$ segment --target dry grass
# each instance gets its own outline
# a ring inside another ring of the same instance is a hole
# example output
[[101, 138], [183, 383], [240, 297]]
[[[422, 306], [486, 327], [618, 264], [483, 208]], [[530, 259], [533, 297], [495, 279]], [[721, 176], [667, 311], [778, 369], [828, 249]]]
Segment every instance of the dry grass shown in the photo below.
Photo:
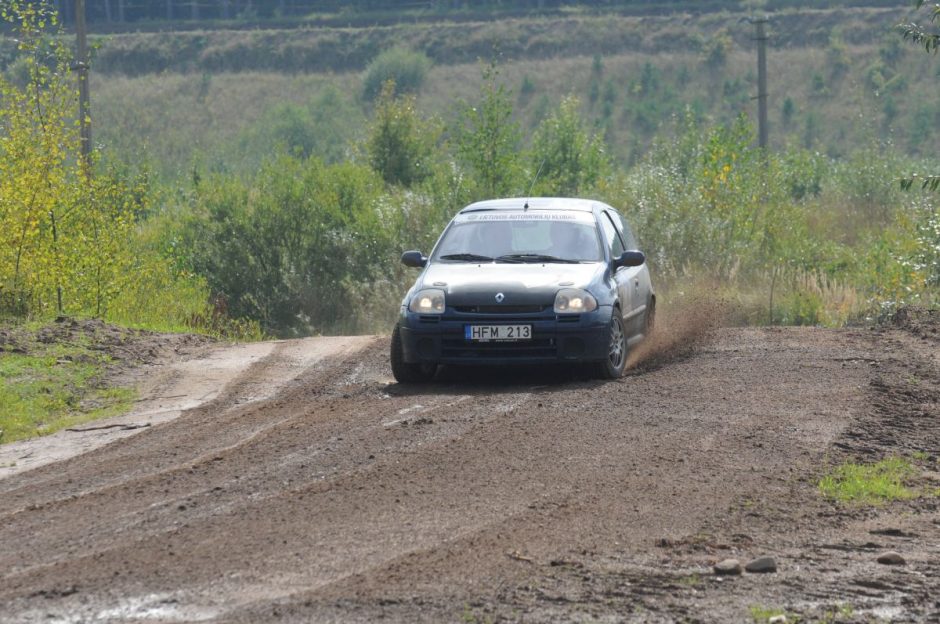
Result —
[[[724, 68], [717, 70], [706, 68], [699, 50], [661, 45], [657, 53], [624, 49], [600, 52], [603, 70], [599, 75], [592, 73], [594, 57], [589, 49], [580, 54], [539, 58], [504, 58], [500, 66], [501, 77], [517, 96], [516, 117], [524, 128], [530, 129], [568, 93], [580, 95], [586, 117], [601, 125], [617, 160], [633, 161], [655, 136], [671, 129], [675, 117], [689, 107], [719, 122], [727, 122], [742, 112], [751, 113], [754, 105], [750, 98], [756, 88], [752, 45], [747, 42], [733, 49]], [[361, 71], [281, 73], [275, 71], [171, 73], [133, 78], [97, 74], [93, 82], [97, 138], [123, 159], [147, 153], [162, 171], [186, 171], [197, 153], [202, 160], [237, 167], [239, 154], [234, 140], [277, 103], [307, 104], [330, 84], [355, 101], [361, 91]], [[831, 78], [826, 48], [772, 48], [768, 59], [771, 78], [770, 120], [773, 145], [801, 145], [837, 156], [866, 144], [875, 145], [888, 131], [899, 148], [922, 149], [922, 139], [914, 126], [914, 113], [922, 107], [939, 106], [931, 96], [933, 59], [905, 48], [901, 62], [908, 85], [902, 97], [895, 96], [896, 118], [888, 125], [883, 108], [890, 94], [874, 93], [866, 84], [868, 70], [879, 60], [879, 44], [852, 47], [849, 73], [840, 79]], [[453, 120], [460, 101], [473, 101], [479, 89], [481, 66], [476, 55], [461, 61], [433, 66], [419, 98], [419, 108], [428, 114]], [[658, 87], [655, 93], [636, 92], [646, 64], [651, 64]], [[601, 101], [590, 102], [591, 91], [613, 89], [607, 119]], [[785, 96], [794, 102], [794, 113], [787, 124], [782, 113]], [[814, 77], [823, 77], [826, 94], [814, 92]], [[519, 94], [526, 78], [534, 88], [530, 94]], [[369, 115], [368, 105], [357, 104], [356, 116]], [[637, 114], [652, 120], [652, 127], [638, 125]], [[505, 35], [486, 30], [496, 43]]]

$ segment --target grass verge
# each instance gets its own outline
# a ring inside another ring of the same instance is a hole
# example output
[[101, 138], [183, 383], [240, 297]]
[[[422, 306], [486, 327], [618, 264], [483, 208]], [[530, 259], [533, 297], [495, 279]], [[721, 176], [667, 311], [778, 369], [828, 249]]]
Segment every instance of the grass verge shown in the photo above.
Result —
[[847, 462], [837, 467], [819, 481], [818, 486], [823, 495], [831, 499], [846, 503], [870, 504], [875, 505], [890, 501], [911, 499], [917, 497], [918, 493], [904, 484], [917, 473], [910, 461], [900, 457], [890, 457], [873, 464], [859, 464]]
[[88, 421], [120, 414], [130, 409], [136, 394], [133, 389], [105, 387], [104, 382], [105, 370], [112, 361], [110, 357], [91, 348], [91, 344], [79, 342], [61, 343], [44, 343], [35, 339], [18, 340], [15, 347], [0, 341], [0, 444], [47, 434]]
[[762, 605], [753, 605], [749, 607], [750, 617], [755, 624], [766, 624], [772, 618], [783, 615], [783, 616], [787, 617], [787, 622], [795, 621], [795, 618], [792, 620], [783, 609], [767, 607]]

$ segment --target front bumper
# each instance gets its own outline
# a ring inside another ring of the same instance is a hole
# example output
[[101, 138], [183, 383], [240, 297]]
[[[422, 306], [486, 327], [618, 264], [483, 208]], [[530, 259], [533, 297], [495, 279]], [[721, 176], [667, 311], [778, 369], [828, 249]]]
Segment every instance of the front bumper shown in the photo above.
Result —
[[[590, 314], [556, 315], [550, 305], [541, 311], [522, 314], [485, 314], [474, 312], [462, 312], [448, 307], [443, 315], [419, 315], [403, 309], [399, 320], [404, 359], [407, 363], [468, 364], [553, 363], [561, 362], [600, 361], [608, 358], [612, 306], [601, 306]], [[465, 326], [474, 324], [495, 325], [532, 325], [532, 336], [530, 340], [511, 342], [473, 342], [465, 339]]]

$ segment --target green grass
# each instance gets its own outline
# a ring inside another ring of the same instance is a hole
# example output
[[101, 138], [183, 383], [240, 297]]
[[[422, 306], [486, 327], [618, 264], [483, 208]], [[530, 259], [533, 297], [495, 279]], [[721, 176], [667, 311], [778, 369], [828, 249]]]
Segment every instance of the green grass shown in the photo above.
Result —
[[797, 620], [791, 618], [783, 609], [768, 607], [761, 605], [751, 605], [749, 608], [750, 616], [755, 624], [765, 624], [771, 618], [779, 615], [783, 615], [787, 616], [787, 621], [792, 622]]
[[0, 444], [47, 434], [88, 421], [120, 414], [129, 409], [135, 396], [134, 389], [101, 387], [101, 378], [110, 358], [93, 351], [83, 344], [37, 344], [27, 355], [0, 349]]
[[688, 587], [696, 587], [702, 585], [702, 579], [700, 575], [695, 573], [679, 578], [677, 582], [681, 585]]
[[896, 500], [905, 500], [917, 497], [917, 492], [905, 485], [905, 482], [915, 475], [915, 469], [909, 461], [900, 457], [891, 457], [873, 464], [844, 463], [820, 480], [818, 486], [823, 495], [831, 499], [845, 503], [869, 504], [874, 505]]

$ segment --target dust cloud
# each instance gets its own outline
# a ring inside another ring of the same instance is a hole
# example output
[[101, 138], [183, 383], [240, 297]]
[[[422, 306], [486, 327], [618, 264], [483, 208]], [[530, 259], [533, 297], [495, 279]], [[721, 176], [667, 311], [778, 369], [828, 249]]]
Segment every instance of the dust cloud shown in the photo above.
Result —
[[727, 303], [717, 297], [705, 295], [679, 296], [675, 301], [658, 302], [654, 333], [630, 352], [626, 366], [628, 370], [656, 368], [671, 361], [685, 357], [697, 348], [709, 343], [714, 337], [717, 329], [725, 324], [728, 308]]

